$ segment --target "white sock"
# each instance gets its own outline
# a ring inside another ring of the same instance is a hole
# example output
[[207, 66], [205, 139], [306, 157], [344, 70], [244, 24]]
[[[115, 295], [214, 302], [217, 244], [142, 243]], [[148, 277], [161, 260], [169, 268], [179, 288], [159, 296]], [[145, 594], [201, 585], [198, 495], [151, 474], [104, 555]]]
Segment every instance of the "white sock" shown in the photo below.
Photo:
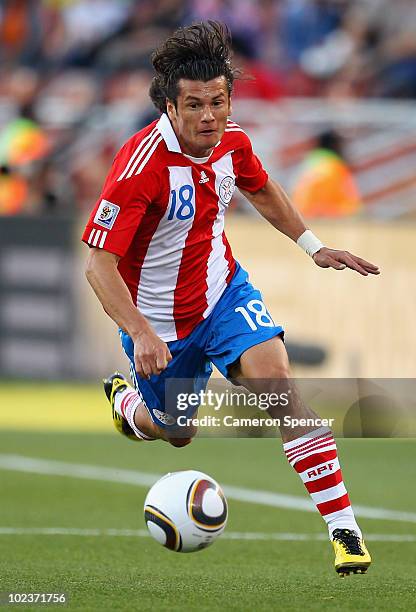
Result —
[[134, 418], [136, 410], [141, 404], [144, 405], [143, 399], [141, 397], [131, 386], [127, 386], [127, 388], [116, 393], [114, 400], [114, 408], [117, 413], [124, 418], [125, 418], [135, 434], [138, 438], [146, 440], [153, 440], [154, 438], [148, 436], [138, 429], [135, 423]]
[[327, 524], [329, 535], [331, 539], [335, 529], [349, 529], [355, 531], [361, 539], [362, 537], [361, 531], [356, 521], [344, 483], [338, 457], [336, 444], [331, 431], [327, 427], [322, 427], [299, 438], [283, 444], [283, 448], [290, 463], [302, 479], [318, 510]]

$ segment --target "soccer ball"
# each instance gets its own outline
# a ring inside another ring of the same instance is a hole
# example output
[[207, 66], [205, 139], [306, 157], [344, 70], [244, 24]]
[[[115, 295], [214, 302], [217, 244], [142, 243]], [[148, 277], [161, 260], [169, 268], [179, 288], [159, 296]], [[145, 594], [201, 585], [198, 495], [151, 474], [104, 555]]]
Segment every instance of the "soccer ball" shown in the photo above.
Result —
[[165, 547], [176, 552], [192, 552], [200, 550], [212, 544], [224, 530], [227, 520], [228, 511], [226, 499], [222, 490], [216, 481], [209, 476], [201, 472], [193, 470], [186, 470], [167, 474], [157, 481], [148, 492], [145, 502], [144, 509], [145, 520], [151, 536]]

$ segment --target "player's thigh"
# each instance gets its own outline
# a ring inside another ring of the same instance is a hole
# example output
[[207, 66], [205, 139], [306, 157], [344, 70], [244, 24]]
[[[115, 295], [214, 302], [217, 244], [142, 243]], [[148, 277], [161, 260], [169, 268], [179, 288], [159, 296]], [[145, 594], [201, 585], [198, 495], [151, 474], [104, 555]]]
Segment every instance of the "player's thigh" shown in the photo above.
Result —
[[238, 375], [243, 375], [241, 368], [244, 367], [244, 375], [248, 377], [266, 377], [277, 373], [277, 365], [272, 371], [271, 364], [280, 364], [283, 369], [285, 351], [283, 343], [279, 336], [283, 336], [283, 329], [281, 325], [275, 324], [263, 300], [261, 293], [250, 284], [245, 276], [240, 283], [233, 285], [233, 280], [214, 312], [209, 341], [207, 345], [207, 354], [223, 375], [228, 378], [234, 378]]
[[231, 368], [230, 372], [233, 378], [244, 378], [255, 379], [259, 378], [268, 379], [285, 379], [290, 377], [290, 368], [288, 355], [281, 334], [270, 339], [250, 347], [242, 353], [237, 363]]
[[[231, 369], [231, 376], [233, 381], [243, 386], [250, 391], [257, 394], [277, 394], [287, 398], [289, 393], [297, 402], [298, 394], [291, 376], [288, 356], [281, 336], [277, 336], [273, 338], [250, 348], [242, 354], [239, 360]], [[268, 411], [270, 415], [275, 416], [276, 410]]]

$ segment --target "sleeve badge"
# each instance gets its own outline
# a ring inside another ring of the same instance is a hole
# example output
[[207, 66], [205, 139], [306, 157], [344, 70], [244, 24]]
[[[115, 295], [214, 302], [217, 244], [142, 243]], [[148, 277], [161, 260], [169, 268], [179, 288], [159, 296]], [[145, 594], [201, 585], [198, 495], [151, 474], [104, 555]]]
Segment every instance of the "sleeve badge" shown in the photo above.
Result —
[[100, 203], [94, 218], [94, 223], [103, 227], [104, 227], [110, 231], [113, 226], [120, 210], [119, 206], [104, 199]]

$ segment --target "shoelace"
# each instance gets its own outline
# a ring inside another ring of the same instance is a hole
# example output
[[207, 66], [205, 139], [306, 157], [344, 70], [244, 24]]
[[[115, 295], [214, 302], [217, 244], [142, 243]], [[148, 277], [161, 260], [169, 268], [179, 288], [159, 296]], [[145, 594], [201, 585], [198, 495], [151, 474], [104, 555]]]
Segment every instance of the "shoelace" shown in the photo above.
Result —
[[333, 535], [333, 539], [341, 543], [344, 547], [346, 551], [350, 554], [363, 556], [364, 553], [361, 547], [361, 542], [359, 537], [355, 533], [348, 530], [335, 530]]

